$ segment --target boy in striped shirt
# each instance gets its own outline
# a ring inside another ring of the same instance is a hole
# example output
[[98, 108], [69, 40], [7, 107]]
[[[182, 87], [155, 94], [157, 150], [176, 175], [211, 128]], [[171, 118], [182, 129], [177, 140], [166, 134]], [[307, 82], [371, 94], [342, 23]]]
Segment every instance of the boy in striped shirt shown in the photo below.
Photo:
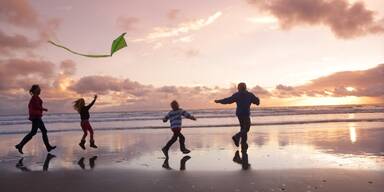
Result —
[[173, 135], [172, 137], [162, 149], [163, 152], [167, 159], [168, 157], [168, 151], [172, 144], [179, 138], [180, 146], [180, 150], [185, 154], [189, 153], [190, 151], [185, 146], [185, 137], [181, 134], [182, 116], [184, 116], [184, 117], [192, 120], [196, 120], [196, 118], [184, 110], [180, 108], [178, 102], [174, 100], [171, 103], [172, 110], [163, 118], [163, 122], [168, 122], [166, 121], [170, 120], [170, 124]]

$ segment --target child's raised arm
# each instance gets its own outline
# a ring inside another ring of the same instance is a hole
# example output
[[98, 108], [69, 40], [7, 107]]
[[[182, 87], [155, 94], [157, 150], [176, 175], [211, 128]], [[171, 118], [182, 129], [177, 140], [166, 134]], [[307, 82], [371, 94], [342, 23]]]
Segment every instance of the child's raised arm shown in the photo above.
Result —
[[96, 95], [95, 95], [93, 100], [90, 104], [85, 107], [89, 109], [94, 105], [94, 104], [98, 96]]

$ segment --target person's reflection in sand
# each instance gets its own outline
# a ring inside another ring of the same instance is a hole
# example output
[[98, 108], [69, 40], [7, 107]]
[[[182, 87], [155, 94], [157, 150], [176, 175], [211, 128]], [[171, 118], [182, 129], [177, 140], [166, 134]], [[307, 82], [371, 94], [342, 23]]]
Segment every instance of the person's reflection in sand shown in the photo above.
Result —
[[234, 162], [242, 165], [242, 169], [244, 170], [248, 170], [249, 169], [251, 165], [249, 164], [247, 151], [248, 149], [248, 145], [246, 142], [243, 146], [242, 144], [241, 156], [240, 158], [240, 154], [238, 150], [236, 151], [234, 156], [233, 159]]
[[43, 171], [48, 171], [50, 161], [52, 161], [50, 160], [56, 157], [56, 156], [49, 153], [48, 153], [45, 159], [43, 166]]
[[[89, 158], [89, 165], [91, 170], [94, 169], [96, 160], [98, 156], [92, 156], [94, 157]], [[86, 170], [84, 161], [85, 159], [86, 158], [82, 157], [81, 158], [78, 162], [78, 164], [81, 168], [82, 170]]]
[[[186, 163], [190, 158], [191, 160], [191, 157], [187, 155], [188, 156], [184, 156], [180, 161], [180, 169], [181, 171], [186, 170]], [[172, 170], [172, 169], [169, 165], [169, 157], [166, 157], [164, 161], [162, 167], [168, 170]]]
[[16, 165], [16, 169], [17, 168], [24, 172], [30, 172], [31, 171], [28, 167], [24, 166], [23, 162], [24, 158], [23, 156], [18, 162]]
[[[45, 159], [43, 166], [43, 171], [48, 171], [50, 161], [52, 161], [50, 160], [56, 157], [56, 156], [49, 153], [48, 153]], [[24, 172], [30, 172], [31, 170], [23, 164], [24, 157], [22, 157], [18, 162], [16, 165], [16, 169], [17, 168]]]

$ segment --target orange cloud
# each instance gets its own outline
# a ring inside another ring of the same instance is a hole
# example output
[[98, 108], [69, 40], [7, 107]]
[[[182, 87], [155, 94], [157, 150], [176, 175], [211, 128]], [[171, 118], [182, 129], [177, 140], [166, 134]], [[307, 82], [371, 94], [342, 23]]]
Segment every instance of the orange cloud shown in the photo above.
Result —
[[[42, 85], [43, 89], [42, 96], [53, 112], [72, 112], [71, 102], [80, 97], [87, 97], [96, 94], [100, 94], [100, 101], [97, 110], [139, 110], [168, 108], [170, 101], [177, 99], [185, 108], [207, 108], [218, 107], [213, 101], [214, 99], [227, 97], [237, 90], [235, 85], [227, 88], [198, 86], [190, 87], [169, 85], [158, 87], [147, 85], [125, 78], [118, 78], [110, 76], [85, 76], [75, 80], [73, 76], [76, 72], [76, 64], [68, 59], [58, 64], [47, 61], [35, 60], [11, 59], [0, 61], [0, 102], [2, 106], [0, 113], [15, 111], [24, 111], [29, 96], [27, 91], [30, 85], [37, 83]], [[333, 104], [347, 101], [351, 103], [356, 102], [361, 98], [384, 98], [384, 63], [374, 68], [366, 70], [339, 72], [315, 79], [306, 85], [296, 86], [278, 85], [272, 90], [267, 90], [258, 85], [254, 86], [249, 85], [249, 90], [261, 98], [263, 106], [274, 105], [317, 104]]]
[[322, 77], [313, 80], [308, 84], [299, 86], [291, 87], [293, 86], [278, 85], [275, 90], [274, 95], [281, 97], [298, 97], [302, 96], [321, 97], [327, 96], [338, 97], [352, 96], [361, 97], [384, 97], [384, 64], [381, 64], [376, 67], [367, 70], [353, 71], [346, 71], [334, 73], [330, 75]]

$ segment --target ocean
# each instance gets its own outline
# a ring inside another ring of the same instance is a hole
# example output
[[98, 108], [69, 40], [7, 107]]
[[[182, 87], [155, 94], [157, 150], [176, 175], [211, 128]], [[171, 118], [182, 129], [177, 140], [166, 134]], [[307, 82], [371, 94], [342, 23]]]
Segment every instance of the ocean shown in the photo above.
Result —
[[[257, 107], [252, 109], [251, 116], [253, 126], [286, 125], [309, 124], [338, 123], [336, 122], [379, 122], [380, 124], [384, 122], [384, 105], [349, 105], [347, 106], [316, 106], [294, 107]], [[164, 129], [169, 128], [169, 123], [163, 123], [162, 118], [166, 115], [168, 111], [132, 111], [128, 112], [91, 112], [91, 123], [94, 129], [99, 131], [108, 130], [150, 129]], [[199, 128], [222, 127], [231, 127], [238, 126], [238, 122], [235, 113], [235, 109], [211, 109], [189, 110], [185, 109], [197, 118], [197, 122], [187, 119], [183, 120], [183, 128]], [[42, 117], [49, 132], [58, 132], [81, 131], [79, 114], [75, 113], [47, 113]], [[19, 115], [6, 115], [0, 116], [0, 135], [11, 134], [23, 134], [28, 132], [31, 126], [27, 114], [21, 114]]]

